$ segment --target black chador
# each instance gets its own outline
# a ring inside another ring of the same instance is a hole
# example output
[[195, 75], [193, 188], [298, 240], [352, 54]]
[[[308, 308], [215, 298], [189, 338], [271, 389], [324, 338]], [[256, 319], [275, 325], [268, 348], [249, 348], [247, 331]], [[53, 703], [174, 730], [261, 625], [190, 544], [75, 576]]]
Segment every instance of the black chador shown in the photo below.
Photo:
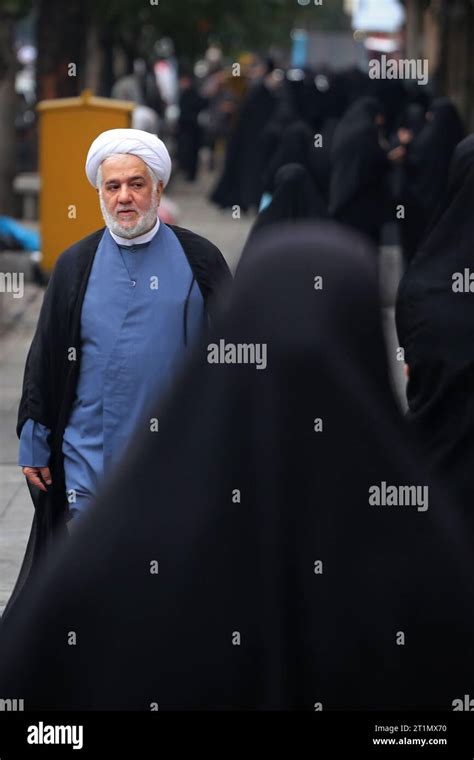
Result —
[[[391, 391], [380, 313], [374, 256], [356, 236], [328, 225], [271, 229], [244, 263], [228, 308], [214, 323], [213, 343], [267, 346], [267, 367], [261, 371], [252, 364], [209, 363], [205, 341], [170, 396], [156, 405], [160, 434], [142, 431], [121, 471], [72, 537], [68, 548], [10, 615], [0, 635], [0, 695], [22, 695], [26, 707], [135, 710], [204, 709], [452, 709], [452, 702], [473, 690], [474, 605], [472, 545], [458, 513], [426, 477]], [[429, 487], [429, 508], [422, 513], [415, 504], [379, 505], [370, 503], [371, 488], [384, 482], [396, 487]], [[314, 289], [314, 277], [322, 277], [323, 288]]]
[[474, 294], [470, 289], [470, 273], [474, 271], [473, 247], [474, 223], [471, 207], [474, 196], [474, 137], [470, 136], [460, 143], [455, 152], [444, 199], [433, 221], [425, 241], [409, 267], [400, 285], [396, 308], [396, 317], [399, 341], [405, 352], [405, 360], [409, 368], [407, 395], [409, 407], [408, 417], [415, 427], [430, 465], [460, 502], [472, 522], [474, 502]]
[[376, 123], [377, 117], [383, 115], [383, 105], [373, 97], [364, 97], [355, 102], [345, 114], [335, 132], [331, 149], [331, 174], [329, 211], [335, 219], [365, 234], [377, 245], [380, 240], [382, 227], [387, 211], [387, 174], [389, 167], [387, 152], [382, 145], [379, 129]]

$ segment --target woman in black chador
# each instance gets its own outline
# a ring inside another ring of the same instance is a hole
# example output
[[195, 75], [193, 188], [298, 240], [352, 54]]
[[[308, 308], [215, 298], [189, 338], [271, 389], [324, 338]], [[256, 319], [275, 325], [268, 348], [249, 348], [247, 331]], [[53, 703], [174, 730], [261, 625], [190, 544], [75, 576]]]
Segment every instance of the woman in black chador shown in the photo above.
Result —
[[407, 141], [405, 161], [400, 165], [401, 189], [397, 202], [402, 203], [405, 211], [404, 216], [400, 223], [405, 261], [409, 265], [419, 247], [432, 217], [442, 199], [448, 179], [449, 166], [456, 146], [466, 134], [457, 109], [447, 97], [435, 100], [426, 114], [423, 127], [419, 128], [419, 122], [415, 122], [415, 130], [411, 124], [406, 124], [413, 138]]
[[302, 165], [298, 163], [288, 163], [280, 167], [277, 171], [272, 185], [272, 199], [268, 206], [259, 213], [246, 241], [241, 260], [245, 259], [249, 249], [255, 249], [254, 242], [254, 237], [267, 227], [284, 223], [300, 223], [304, 221], [314, 221], [326, 219], [328, 215], [326, 202], [308, 170]]
[[383, 106], [376, 98], [364, 97], [356, 101], [344, 115], [334, 135], [331, 151], [330, 213], [336, 220], [365, 234], [376, 244], [380, 242], [382, 226], [387, 215], [387, 174], [391, 164], [387, 156], [388, 144], [384, 145], [384, 137], [381, 130], [384, 122]]
[[474, 194], [474, 136], [470, 136], [460, 143], [455, 152], [444, 199], [431, 226], [425, 241], [406, 273], [400, 285], [396, 309], [397, 328], [400, 345], [404, 347], [409, 376], [407, 391], [410, 419], [414, 425], [433, 470], [440, 475], [464, 507], [468, 518], [473, 519], [474, 507], [474, 275], [469, 279], [470, 273], [474, 272], [474, 216], [472, 210]]
[[241, 106], [235, 127], [229, 138], [222, 174], [211, 194], [210, 201], [223, 208], [239, 205], [243, 211], [258, 207], [262, 192], [261, 173], [262, 169], [261, 138], [262, 132], [272, 116], [279, 101], [271, 79], [272, 64], [268, 62], [268, 74], [260, 81], [251, 86]]
[[[325, 224], [272, 228], [244, 263], [228, 308], [214, 321], [215, 334], [197, 352], [170, 398], [150, 407], [150, 418], [159, 418], [159, 430], [135, 439], [115, 478], [36, 589], [30, 589], [5, 622], [0, 638], [0, 695], [22, 695], [26, 707], [150, 710], [153, 703], [161, 709], [300, 709], [439, 708], [451, 711], [453, 701], [470, 692], [473, 683], [474, 583], [472, 543], [457, 512], [427, 480], [391, 392], [380, 315], [374, 255], [357, 236]], [[76, 633], [75, 647], [68, 644], [71, 631]]]

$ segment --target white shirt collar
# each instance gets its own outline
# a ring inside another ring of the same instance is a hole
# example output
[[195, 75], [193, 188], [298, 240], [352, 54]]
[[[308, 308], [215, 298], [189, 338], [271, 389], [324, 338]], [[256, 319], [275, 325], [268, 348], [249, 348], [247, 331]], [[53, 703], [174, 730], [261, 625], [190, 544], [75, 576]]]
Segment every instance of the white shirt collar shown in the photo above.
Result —
[[150, 242], [159, 230], [160, 222], [159, 216], [157, 218], [156, 223], [149, 231], [138, 236], [134, 238], [125, 238], [117, 235], [108, 228], [110, 234], [116, 243], [121, 246], [127, 246], [129, 247], [138, 244], [144, 244]]

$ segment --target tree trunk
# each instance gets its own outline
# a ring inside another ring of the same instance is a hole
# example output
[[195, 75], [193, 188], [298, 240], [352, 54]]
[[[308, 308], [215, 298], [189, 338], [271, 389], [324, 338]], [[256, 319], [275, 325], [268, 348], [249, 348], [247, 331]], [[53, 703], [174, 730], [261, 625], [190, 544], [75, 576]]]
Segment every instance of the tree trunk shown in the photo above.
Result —
[[0, 10], [0, 132], [1, 136], [0, 143], [0, 215], [15, 215], [15, 202], [12, 185], [16, 170], [16, 138], [15, 121], [17, 102], [15, 90], [16, 59], [14, 52], [14, 20], [6, 11]]
[[100, 39], [100, 45], [103, 52], [103, 56], [100, 87], [98, 95], [99, 94], [105, 97], [109, 97], [115, 80], [114, 65], [114, 60], [115, 50], [114, 46], [115, 40], [113, 34], [107, 25], [101, 30]]
[[37, 84], [38, 100], [77, 96], [85, 84], [86, 76], [84, 63], [87, 22], [87, 3], [83, 0], [39, 0], [37, 32], [38, 55], [37, 62]]
[[101, 48], [100, 43], [99, 31], [96, 25], [91, 23], [87, 29], [86, 46], [85, 76], [83, 86], [92, 91], [94, 95], [100, 94], [104, 54]]

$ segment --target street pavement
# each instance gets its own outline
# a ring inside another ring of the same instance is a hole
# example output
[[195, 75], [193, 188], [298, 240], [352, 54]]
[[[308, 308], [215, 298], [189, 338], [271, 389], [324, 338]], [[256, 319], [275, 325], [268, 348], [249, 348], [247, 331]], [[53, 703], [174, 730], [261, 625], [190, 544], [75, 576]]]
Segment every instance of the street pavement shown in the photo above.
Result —
[[[24, 554], [33, 515], [33, 508], [23, 476], [17, 462], [18, 443], [15, 431], [17, 411], [21, 390], [23, 371], [27, 353], [35, 328], [43, 296], [43, 289], [31, 283], [26, 283], [23, 299], [16, 299], [9, 293], [0, 294], [3, 304], [0, 310], [0, 455], [0, 616], [4, 608], [16, 580]], [[240, 219], [234, 219], [230, 209], [221, 211], [208, 202], [207, 197], [215, 177], [203, 170], [196, 184], [188, 183], [178, 177], [172, 183], [167, 197], [179, 206], [178, 224], [188, 228], [208, 238], [218, 246], [223, 253], [232, 271], [234, 271], [253, 220], [251, 216], [242, 215]], [[397, 339], [394, 326], [393, 307], [400, 270], [400, 255], [396, 246], [388, 246], [383, 249], [381, 256], [382, 301], [388, 354], [393, 376], [394, 387], [403, 406], [404, 388], [403, 365], [396, 360]], [[23, 269], [28, 273], [29, 265], [27, 259], [20, 254], [8, 257], [0, 252], [0, 272]]]
[[0, 346], [0, 615], [10, 594], [18, 574], [26, 545], [33, 514], [33, 507], [21, 470], [16, 464], [18, 445], [15, 431], [17, 411], [21, 390], [23, 370], [28, 349], [31, 341], [42, 300], [42, 290], [33, 284], [26, 284], [20, 310], [19, 299], [13, 304], [8, 303], [9, 298], [13, 300], [12, 294], [1, 294], [0, 298], [7, 300], [6, 307], [11, 318], [8, 331], [2, 335]]

